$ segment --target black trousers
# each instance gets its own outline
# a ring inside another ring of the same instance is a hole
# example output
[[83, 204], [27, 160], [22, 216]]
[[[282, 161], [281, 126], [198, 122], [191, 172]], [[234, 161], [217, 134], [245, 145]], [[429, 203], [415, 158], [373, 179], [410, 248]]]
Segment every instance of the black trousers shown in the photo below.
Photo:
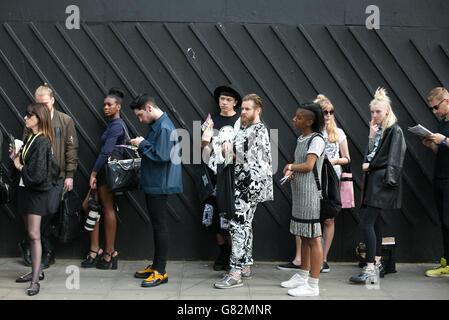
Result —
[[168, 207], [167, 201], [168, 197], [167, 195], [152, 195], [146, 194], [146, 204], [152, 226], [154, 245], [154, 254], [153, 263], [151, 267], [153, 270], [157, 270], [160, 274], [164, 274], [166, 266], [168, 253], [168, 243], [169, 239], [167, 223]]
[[436, 206], [438, 211], [441, 224], [442, 231], [443, 245], [443, 257], [449, 262], [449, 179], [434, 179], [434, 191]]
[[362, 210], [362, 215], [361, 224], [363, 232], [365, 238], [366, 248], [366, 260], [368, 263], [375, 262], [375, 256], [382, 256], [382, 224], [381, 209], [372, 207], [367, 207]]

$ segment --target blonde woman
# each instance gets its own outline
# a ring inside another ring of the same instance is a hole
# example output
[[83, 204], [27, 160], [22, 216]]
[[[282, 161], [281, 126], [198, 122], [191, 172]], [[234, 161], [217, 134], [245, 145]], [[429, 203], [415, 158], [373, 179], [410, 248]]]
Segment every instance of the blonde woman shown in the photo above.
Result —
[[368, 147], [362, 168], [364, 174], [362, 190], [362, 219], [361, 223], [366, 241], [367, 253], [366, 259], [367, 263], [361, 274], [350, 278], [351, 282], [355, 283], [378, 282], [377, 274], [382, 272], [381, 257], [381, 244], [382, 240], [381, 225], [381, 215], [383, 209], [399, 209], [401, 205], [401, 183], [402, 167], [406, 149], [406, 145], [403, 134], [391, 107], [391, 102], [384, 88], [378, 88], [370, 105], [371, 116]]
[[[322, 133], [325, 141], [325, 154], [331, 163], [339, 178], [341, 177], [342, 169], [341, 165], [346, 165], [350, 163], [350, 159], [347, 140], [344, 131], [337, 127], [334, 115], [334, 107], [331, 102], [326, 96], [319, 94], [314, 102], [320, 105], [323, 115], [325, 123], [324, 129]], [[331, 217], [323, 219], [323, 238], [324, 244], [323, 261], [321, 269], [321, 272], [325, 273], [330, 272], [330, 268], [327, 262], [327, 257], [334, 237], [335, 229], [335, 217]]]

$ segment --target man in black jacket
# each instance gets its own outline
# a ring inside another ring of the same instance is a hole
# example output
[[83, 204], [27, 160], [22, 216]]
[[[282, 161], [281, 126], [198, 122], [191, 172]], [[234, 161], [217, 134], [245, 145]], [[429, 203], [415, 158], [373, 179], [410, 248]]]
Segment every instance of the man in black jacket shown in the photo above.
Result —
[[432, 150], [436, 155], [434, 174], [434, 190], [435, 200], [441, 223], [443, 242], [443, 256], [441, 259], [441, 264], [438, 268], [426, 271], [425, 275], [429, 277], [449, 277], [449, 267], [447, 264], [449, 257], [449, 196], [448, 192], [449, 188], [449, 143], [448, 139], [449, 133], [449, 95], [448, 90], [442, 87], [438, 87], [431, 90], [427, 97], [428, 104], [434, 114], [441, 119], [440, 125], [437, 133], [428, 136], [422, 139], [423, 144]]

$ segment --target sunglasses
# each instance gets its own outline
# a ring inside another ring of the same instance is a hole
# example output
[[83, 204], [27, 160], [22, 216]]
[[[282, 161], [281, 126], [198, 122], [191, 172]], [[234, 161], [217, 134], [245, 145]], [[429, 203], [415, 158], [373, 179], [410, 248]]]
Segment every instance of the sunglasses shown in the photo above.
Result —
[[437, 105], [431, 107], [432, 109], [436, 111], [436, 109], [437, 111], [441, 103], [445, 101], [447, 99], [445, 99], [441, 100]]
[[329, 115], [327, 114], [333, 115], [334, 114], [334, 110], [330, 110], [330, 111], [325, 110], [324, 112], [323, 110], [323, 115]]
[[38, 117], [37, 116], [35, 113], [31, 112], [26, 112], [25, 117], [30, 118], [33, 116], [34, 116]]

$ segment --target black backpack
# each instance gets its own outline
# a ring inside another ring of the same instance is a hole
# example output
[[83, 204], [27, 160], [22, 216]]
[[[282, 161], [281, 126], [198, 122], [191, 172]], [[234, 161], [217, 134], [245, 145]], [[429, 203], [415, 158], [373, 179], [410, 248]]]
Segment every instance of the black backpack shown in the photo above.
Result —
[[[341, 210], [340, 186], [340, 182], [336, 173], [332, 165], [329, 160], [325, 156], [323, 163], [321, 174], [321, 185], [318, 176], [318, 171], [315, 163], [313, 170], [314, 175], [318, 190], [322, 192], [322, 198], [320, 202], [320, 220], [323, 221], [330, 218], [335, 218]], [[324, 139], [322, 135], [318, 133], [316, 133], [309, 139], [308, 144], [308, 149], [311, 143], [315, 136], [319, 136]]]

